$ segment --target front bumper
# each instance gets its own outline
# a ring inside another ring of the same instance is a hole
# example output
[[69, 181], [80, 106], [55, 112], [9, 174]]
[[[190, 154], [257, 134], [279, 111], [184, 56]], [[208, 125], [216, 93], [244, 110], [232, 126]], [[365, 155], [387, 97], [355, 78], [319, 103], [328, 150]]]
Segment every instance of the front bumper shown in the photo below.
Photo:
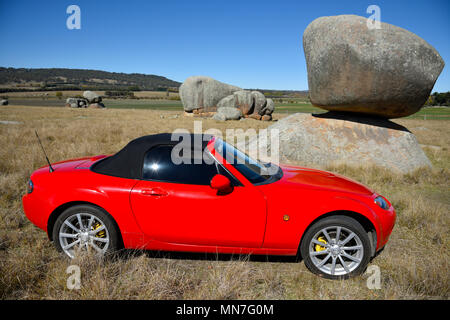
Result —
[[45, 203], [40, 203], [37, 197], [32, 193], [26, 194], [22, 197], [22, 203], [24, 212], [26, 216], [31, 222], [42, 230], [46, 231], [47, 223], [44, 212], [45, 212]]
[[[385, 198], [388, 201], [389, 207], [388, 209], [384, 209], [380, 208], [377, 204], [373, 203], [375, 213], [379, 224], [379, 228], [377, 238], [377, 251], [382, 249], [388, 241], [394, 227], [396, 219], [396, 213], [394, 208], [390, 202]], [[375, 194], [372, 196], [373, 200], [379, 195]]]

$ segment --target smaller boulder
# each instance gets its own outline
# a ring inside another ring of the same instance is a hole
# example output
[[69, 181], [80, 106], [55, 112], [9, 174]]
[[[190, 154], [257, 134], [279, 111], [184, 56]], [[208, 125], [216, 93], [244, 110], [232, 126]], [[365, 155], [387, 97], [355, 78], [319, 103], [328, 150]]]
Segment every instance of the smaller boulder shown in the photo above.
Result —
[[0, 105], [8, 105], [9, 102], [7, 101], [9, 100], [3, 99], [1, 100], [0, 101]]
[[229, 120], [239, 120], [242, 116], [242, 112], [238, 109], [234, 107], [223, 107], [218, 109], [217, 113], [213, 116], [213, 119], [222, 121]]
[[264, 115], [271, 115], [274, 111], [275, 105], [273, 100], [269, 98], [266, 100], [266, 104], [265, 106], [261, 111], [263, 116]]
[[85, 91], [84, 90], [83, 97], [87, 99], [89, 103], [98, 103], [102, 101], [102, 100], [101, 96], [94, 92], [90, 91]]
[[81, 108], [86, 108], [88, 105], [89, 104], [87, 100], [85, 99], [78, 99], [77, 102], [78, 107]]
[[66, 104], [78, 103], [77, 102], [77, 98], [67, 98], [66, 100]]
[[241, 91], [237, 91], [233, 93], [236, 98], [236, 102], [237, 106], [241, 111], [244, 115], [251, 113], [253, 107], [254, 99], [252, 93], [248, 91], [242, 90]]
[[68, 98], [67, 97], [65, 106], [68, 107], [74, 108], [78, 108], [78, 99], [76, 98]]
[[237, 107], [236, 100], [236, 96], [232, 94], [233, 95], [229, 95], [223, 98], [218, 102], [217, 107], [218, 110], [222, 108], [235, 108]]
[[265, 95], [258, 91], [252, 91], [251, 93], [254, 99], [254, 109], [253, 113], [263, 115], [263, 113], [261, 113], [266, 104], [266, 100]]

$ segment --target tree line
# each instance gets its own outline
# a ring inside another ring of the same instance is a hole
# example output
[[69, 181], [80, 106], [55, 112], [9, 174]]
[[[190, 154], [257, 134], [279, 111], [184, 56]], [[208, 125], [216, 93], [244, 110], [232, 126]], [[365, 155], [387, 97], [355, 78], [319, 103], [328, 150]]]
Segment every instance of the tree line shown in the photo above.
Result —
[[450, 106], [450, 91], [449, 91], [441, 93], [435, 92], [431, 95], [430, 96], [425, 104], [427, 106]]

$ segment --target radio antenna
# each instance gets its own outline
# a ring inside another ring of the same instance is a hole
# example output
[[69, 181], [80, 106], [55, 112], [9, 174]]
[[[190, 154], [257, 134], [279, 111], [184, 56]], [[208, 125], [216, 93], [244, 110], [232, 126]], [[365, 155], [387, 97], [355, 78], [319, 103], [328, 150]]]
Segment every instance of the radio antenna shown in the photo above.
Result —
[[54, 171], [54, 168], [52, 167], [50, 162], [48, 158], [44, 148], [42, 144], [38, 134], [37, 131], [38, 130], [35, 130], [35, 134], [41, 147], [47, 162], [49, 166], [49, 171], [50, 173]]

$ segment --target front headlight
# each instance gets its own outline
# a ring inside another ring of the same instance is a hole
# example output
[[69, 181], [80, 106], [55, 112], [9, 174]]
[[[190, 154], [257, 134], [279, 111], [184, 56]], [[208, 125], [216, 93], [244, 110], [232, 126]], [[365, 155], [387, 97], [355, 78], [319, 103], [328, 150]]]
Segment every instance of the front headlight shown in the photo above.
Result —
[[27, 193], [29, 194], [33, 192], [34, 186], [32, 180], [30, 179], [27, 184]]
[[389, 208], [389, 206], [387, 202], [383, 197], [379, 196], [373, 201], [377, 204], [377, 205], [383, 209], [385, 209], [385, 210]]

